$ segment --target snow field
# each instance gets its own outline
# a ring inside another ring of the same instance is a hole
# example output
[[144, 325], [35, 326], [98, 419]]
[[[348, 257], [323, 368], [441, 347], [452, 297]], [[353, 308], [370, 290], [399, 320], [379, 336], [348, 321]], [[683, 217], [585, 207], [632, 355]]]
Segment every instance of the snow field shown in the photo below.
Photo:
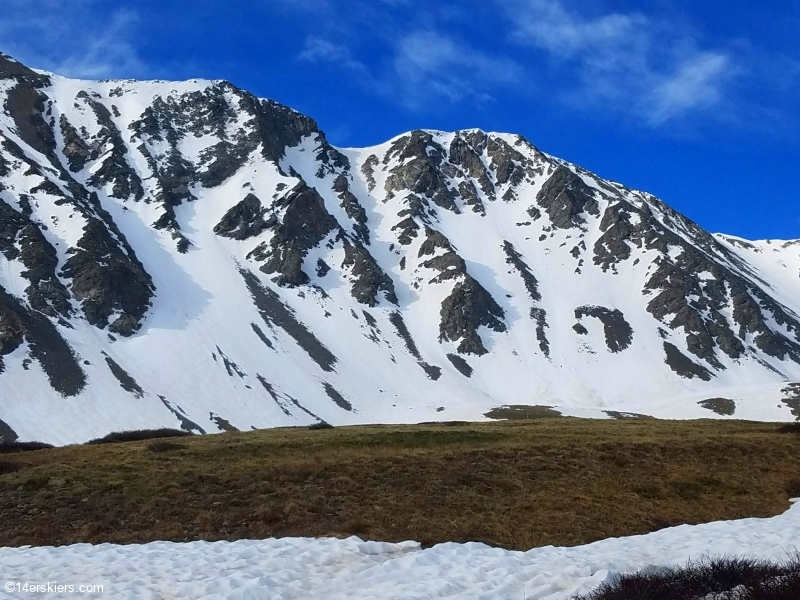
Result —
[[[6, 581], [17, 582], [103, 585], [103, 593], [85, 596], [159, 600], [176, 598], [249, 600], [262, 599], [286, 600], [313, 599], [340, 600], [378, 599], [565, 600], [577, 593], [588, 592], [615, 575], [645, 568], [676, 566], [708, 556], [744, 556], [780, 560], [797, 551], [800, 534], [800, 505], [794, 504], [787, 512], [774, 518], [716, 522], [697, 526], [683, 525], [640, 536], [608, 539], [575, 548], [540, 547], [526, 552], [511, 552], [477, 543], [445, 543], [423, 550], [417, 542], [389, 543], [365, 542], [355, 537], [342, 540], [303, 538], [179, 543], [157, 542], [141, 545], [81, 544], [62, 547], [0, 548], [0, 571]], [[17, 598], [38, 597], [14, 592], [3, 597]], [[69, 598], [75, 594], [55, 594], [47, 598]]]

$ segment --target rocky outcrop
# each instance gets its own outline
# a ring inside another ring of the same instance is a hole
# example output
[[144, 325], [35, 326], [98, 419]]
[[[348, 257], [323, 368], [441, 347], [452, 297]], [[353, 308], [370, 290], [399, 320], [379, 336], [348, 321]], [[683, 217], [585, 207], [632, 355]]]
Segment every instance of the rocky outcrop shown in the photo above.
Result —
[[[1, 420], [0, 421], [0, 444], [11, 444], [19, 439], [18, 435], [8, 424]], [[0, 374], [2, 371], [2, 364], [0, 361]]]
[[630, 347], [633, 339], [633, 330], [629, 323], [625, 320], [623, 313], [618, 309], [611, 310], [607, 308], [599, 306], [582, 306], [575, 309], [575, 318], [580, 320], [585, 317], [592, 317], [597, 319], [603, 324], [606, 343], [608, 350], [613, 353], [618, 353]]
[[594, 216], [599, 216], [599, 207], [593, 191], [580, 177], [564, 166], [559, 166], [547, 181], [537, 195], [537, 204], [545, 210], [554, 226], [561, 229], [566, 229], [578, 227], [586, 222], [584, 212]]
[[[661, 254], [655, 260], [644, 289], [645, 294], [655, 293], [648, 302], [647, 311], [673, 329], [683, 329], [690, 352], [716, 369], [723, 369], [722, 364], [716, 354], [717, 348], [733, 360], [746, 354], [748, 336], [752, 336], [756, 347], [770, 356], [800, 360], [800, 346], [798, 340], [800, 322], [751, 279], [755, 276], [750, 269], [721, 246], [718, 241], [681, 215], [652, 198], [646, 198], [638, 207], [622, 198], [609, 203], [600, 224], [602, 234], [594, 248], [594, 262], [604, 270], [616, 270], [617, 265], [631, 258], [635, 249], [653, 250]], [[777, 332], [767, 323], [772, 320], [792, 333], [793, 338]], [[733, 307], [733, 323], [725, 314]]]
[[399, 336], [404, 342], [410, 354], [417, 359], [417, 362], [426, 373], [430, 379], [435, 381], [439, 379], [441, 375], [441, 368], [429, 364], [424, 361], [414, 340], [400, 312], [395, 311], [390, 314], [390, 321], [395, 328]]
[[130, 336], [140, 328], [142, 318], [149, 307], [154, 288], [151, 278], [131, 250], [125, 251], [99, 219], [90, 219], [85, 226], [83, 234], [76, 246], [66, 251], [69, 256], [62, 269], [61, 276], [72, 279], [70, 288], [75, 298], [79, 300], [86, 319], [92, 324], [101, 328], [109, 327], [109, 331], [125, 336]]
[[457, 283], [448, 297], [443, 301], [440, 313], [440, 339], [458, 343], [457, 349], [459, 353], [466, 354], [484, 355], [488, 352], [478, 332], [480, 327], [486, 327], [496, 332], [505, 332], [506, 328], [504, 321], [505, 313], [486, 289], [470, 276], [466, 275], [463, 280]]
[[349, 269], [353, 278], [351, 292], [352, 296], [360, 303], [372, 307], [376, 306], [379, 302], [379, 294], [383, 293], [384, 299], [393, 304], [397, 304], [397, 297], [395, 293], [393, 280], [385, 273], [377, 262], [361, 243], [352, 243], [345, 239], [344, 244], [345, 257], [341, 267]]
[[138, 201], [144, 199], [144, 189], [142, 180], [127, 160], [128, 148], [119, 129], [115, 123], [112, 114], [106, 106], [90, 96], [86, 91], [78, 92], [77, 98], [85, 103], [93, 112], [101, 129], [92, 141], [94, 151], [90, 156], [91, 160], [99, 159], [101, 149], [110, 148], [106, 153], [100, 167], [93, 171], [92, 176], [86, 181], [89, 185], [98, 188], [106, 186], [110, 187], [109, 195], [120, 200], [131, 199]]
[[708, 369], [694, 362], [680, 351], [676, 346], [668, 342], [664, 342], [664, 349], [666, 356], [665, 363], [677, 374], [682, 377], [689, 379], [698, 378], [704, 381], [710, 381], [714, 375]]
[[15, 84], [8, 90], [4, 106], [5, 112], [12, 118], [16, 128], [16, 133], [23, 142], [49, 159], [55, 166], [59, 165], [54, 155], [56, 143], [54, 134], [45, 118], [47, 107], [48, 97], [40, 90], [51, 83], [49, 77], [39, 74], [16, 62], [4, 55], [0, 55], [0, 80], [15, 80]]
[[323, 387], [325, 392], [332, 401], [340, 408], [351, 413], [353, 410], [352, 404], [337, 390], [328, 382], [323, 382]]
[[353, 227], [357, 240], [364, 245], [369, 245], [370, 241], [370, 234], [366, 212], [356, 196], [350, 191], [348, 178], [344, 175], [340, 175], [334, 182], [334, 191], [336, 191], [341, 201], [341, 206], [349, 218], [355, 222]]
[[244, 199], [228, 210], [220, 221], [214, 228], [214, 232], [218, 235], [236, 240], [245, 240], [258, 235], [277, 222], [276, 216], [272, 215], [267, 219], [263, 218], [268, 211], [254, 194], [248, 193]]
[[[433, 257], [422, 262], [422, 267], [438, 271], [438, 275], [431, 279], [429, 283], [438, 283], [467, 276], [466, 263], [458, 254], [447, 238], [440, 231], [425, 227], [426, 239], [421, 245], [418, 254], [418, 258], [429, 256]], [[445, 251], [437, 253], [437, 248]]]
[[[477, 138], [475, 134], [469, 136], [480, 150], [475, 149], [460, 131], [454, 137], [449, 148], [449, 159], [451, 164], [459, 166], [464, 172], [458, 175], [465, 175], [475, 181], [478, 186], [489, 200], [496, 200], [495, 188], [489, 172], [481, 157], [481, 153], [486, 147], [485, 135]], [[485, 213], [485, 208], [472, 181], [462, 181], [459, 185], [459, 191], [466, 204], [473, 207], [474, 212]]]
[[9, 354], [15, 350], [22, 344], [24, 331], [20, 317], [17, 313], [12, 310], [10, 306], [4, 304], [0, 304], [0, 373], [3, 369], [2, 356]]
[[338, 359], [303, 323], [298, 320], [294, 312], [282, 302], [277, 293], [261, 283], [256, 275], [249, 271], [243, 269], [239, 271], [243, 278], [252, 297], [254, 303], [267, 326], [281, 329], [294, 339], [297, 343], [324, 372], [333, 372]]
[[71, 125], [66, 116], [62, 114], [59, 121], [64, 146], [62, 152], [67, 159], [70, 170], [74, 172], [81, 171], [84, 167], [92, 152], [90, 147], [83, 139], [75, 128]]
[[446, 354], [448, 359], [457, 371], [463, 375], [464, 377], [471, 378], [474, 371], [472, 367], [462, 357], [455, 354]]
[[425, 226], [431, 224], [430, 211], [426, 201], [418, 196], [411, 194], [405, 198], [404, 202], [406, 207], [398, 212], [397, 216], [403, 219], [392, 227], [392, 231], [396, 232], [398, 242], [402, 245], [410, 245], [414, 239], [418, 237], [418, 233], [421, 228], [420, 222]]
[[304, 259], [309, 250], [315, 247], [331, 233], [340, 228], [335, 218], [327, 212], [322, 198], [316, 190], [307, 186], [304, 182], [300, 182], [288, 193], [276, 201], [274, 205], [276, 211], [284, 210], [282, 220], [273, 226], [274, 234], [267, 248], [262, 248], [254, 254], [255, 259], [267, 261], [260, 269], [267, 274], [277, 274], [276, 283], [282, 286], [296, 286], [308, 283], [309, 278], [302, 268]]
[[440, 339], [459, 343], [457, 352], [484, 355], [487, 351], [477, 331], [482, 325], [498, 332], [505, 331], [504, 312], [491, 295], [478, 281], [467, 272], [466, 263], [458, 254], [448, 239], [439, 231], [426, 228], [426, 238], [419, 250], [419, 257], [434, 256], [422, 262], [424, 268], [435, 270], [439, 273], [429, 281], [432, 284], [455, 281], [452, 291], [443, 301], [440, 312]]
[[455, 201], [456, 195], [448, 186], [447, 179], [440, 169], [445, 159], [445, 150], [434, 142], [430, 133], [418, 130], [395, 141], [384, 158], [384, 164], [394, 158], [399, 164], [390, 170], [385, 183], [385, 190], [390, 198], [399, 193], [411, 193], [426, 198], [441, 208], [455, 212], [460, 212]]
[[37, 87], [41, 87], [49, 84], [50, 79], [46, 75], [40, 74], [0, 51], [0, 80], [11, 79], [16, 79]]
[[538, 281], [528, 265], [524, 261], [521, 254], [518, 253], [511, 242], [505, 240], [503, 244], [503, 249], [506, 255], [506, 263], [513, 266], [522, 279], [529, 296], [531, 300], [537, 302], [541, 300], [541, 295], [538, 289]]
[[38, 361], [46, 375], [53, 390], [64, 396], [75, 396], [83, 390], [87, 382], [86, 376], [79, 363], [77, 355], [61, 335], [55, 325], [44, 315], [34, 310], [30, 310], [24, 306], [13, 296], [0, 287], [0, 368], [2, 364], [2, 355], [7, 354], [19, 347], [23, 340], [28, 344], [29, 354], [33, 359]]
[[107, 365], [114, 376], [118, 381], [122, 389], [138, 398], [142, 398], [144, 396], [144, 392], [141, 387], [131, 375], [107, 354], [103, 353]]
[[21, 275], [31, 283], [25, 290], [31, 307], [51, 317], [71, 315], [71, 307], [69, 302], [70, 294], [56, 275], [58, 260], [56, 251], [46, 239], [37, 225], [31, 221], [29, 216], [14, 209], [0, 199], [0, 251], [7, 261], [19, 260], [26, 268]]
[[550, 345], [546, 331], [549, 326], [547, 319], [547, 313], [544, 309], [537, 307], [533, 307], [530, 311], [530, 316], [536, 323], [536, 336], [540, 349], [548, 359], [550, 356]]
[[[506, 256], [506, 263], [510, 265], [515, 269], [522, 279], [530, 299], [535, 303], [541, 302], [542, 298], [538, 288], [539, 283], [529, 266], [523, 260], [522, 255], [518, 253], [512, 243], [506, 240], [503, 242], [503, 249]], [[536, 336], [539, 343], [539, 348], [545, 356], [549, 358], [550, 354], [550, 344], [548, 339], [546, 330], [549, 326], [547, 319], [547, 314], [546, 310], [538, 306], [532, 306], [529, 313], [530, 318], [536, 322]]]

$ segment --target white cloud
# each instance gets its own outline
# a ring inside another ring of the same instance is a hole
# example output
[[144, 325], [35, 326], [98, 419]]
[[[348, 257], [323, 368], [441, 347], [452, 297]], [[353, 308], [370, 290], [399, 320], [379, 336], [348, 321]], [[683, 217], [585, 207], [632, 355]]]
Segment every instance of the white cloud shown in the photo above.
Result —
[[459, 43], [441, 33], [432, 31], [419, 31], [402, 38], [396, 45], [393, 63], [394, 76], [404, 96], [404, 103], [413, 108], [422, 107], [429, 100], [445, 99], [454, 102], [470, 99], [483, 102], [492, 99], [491, 92], [498, 86], [516, 86], [523, 80], [523, 69], [515, 62], [507, 58], [491, 56]]
[[645, 97], [645, 110], [649, 116], [651, 123], [660, 124], [691, 110], [712, 107], [719, 104], [722, 98], [722, 85], [731, 74], [730, 58], [724, 54], [712, 52], [704, 52], [695, 55], [678, 65], [675, 71], [661, 79], [649, 96]]
[[692, 36], [675, 31], [666, 23], [658, 22], [640, 13], [612, 13], [590, 17], [568, 10], [560, 0], [504, 0], [503, 5], [514, 24], [513, 37], [515, 41], [544, 51], [559, 69], [566, 69], [574, 83], [566, 90], [565, 97], [575, 104], [590, 109], [600, 106], [605, 109], [620, 112], [631, 112], [651, 125], [656, 126], [697, 111], [709, 109], [721, 104], [728, 85], [737, 72], [732, 56], [724, 50], [700, 50]]
[[128, 10], [115, 10], [109, 15], [98, 15], [96, 3], [92, 0], [78, 0], [67, 2], [59, 0], [7, 0], [3, 17], [0, 21], [0, 46], [4, 51], [32, 67], [48, 70], [67, 76], [92, 79], [108, 77], [136, 77], [144, 74], [145, 66], [139, 57], [132, 42], [138, 18], [135, 12]]
[[391, 56], [382, 69], [370, 69], [362, 62], [355, 60], [347, 47], [314, 37], [308, 38], [299, 59], [320, 62], [330, 62], [357, 75], [361, 83], [382, 95], [396, 99], [407, 107], [415, 110], [435, 107], [444, 100], [448, 102], [472, 101], [484, 102], [493, 100], [491, 91], [500, 86], [517, 86], [525, 76], [522, 67], [511, 59], [492, 56], [478, 51], [436, 31], [426, 30], [412, 32], [392, 41]]
[[333, 43], [327, 40], [315, 36], [311, 36], [306, 39], [304, 50], [300, 53], [299, 59], [312, 62], [331, 62], [342, 68], [366, 75], [368, 71], [365, 65], [353, 58], [349, 49], [345, 46]]

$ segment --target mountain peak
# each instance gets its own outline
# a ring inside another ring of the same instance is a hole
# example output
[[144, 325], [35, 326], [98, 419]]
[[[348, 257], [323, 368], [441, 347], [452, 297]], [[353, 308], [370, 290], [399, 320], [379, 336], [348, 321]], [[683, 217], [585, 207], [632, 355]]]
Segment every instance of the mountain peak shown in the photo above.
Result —
[[711, 234], [651, 195], [629, 189], [541, 151], [522, 136], [469, 129], [452, 132], [418, 129], [367, 149], [333, 147], [313, 119], [272, 100], [259, 98], [226, 81], [79, 81], [38, 73], [2, 54], [0, 146], [0, 432], [60, 443], [81, 441], [116, 430], [174, 426], [197, 432], [299, 424], [477, 419], [499, 405], [551, 405], [566, 414], [607, 417], [606, 411], [672, 417], [710, 416], [699, 400], [728, 397], [742, 418], [791, 418], [797, 409], [785, 382], [800, 379], [800, 244], [757, 242]]

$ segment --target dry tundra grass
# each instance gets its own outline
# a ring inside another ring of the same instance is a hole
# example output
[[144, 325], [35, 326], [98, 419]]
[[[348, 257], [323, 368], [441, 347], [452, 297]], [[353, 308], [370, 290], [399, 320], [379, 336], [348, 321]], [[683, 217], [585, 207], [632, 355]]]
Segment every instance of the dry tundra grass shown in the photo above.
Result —
[[644, 533], [675, 524], [774, 515], [787, 510], [790, 496], [800, 495], [800, 434], [779, 432], [779, 425], [726, 421], [589, 420], [552, 418], [479, 424], [438, 424], [411, 426], [367, 426], [316, 430], [286, 429], [51, 449], [3, 455], [0, 471], [0, 545], [55, 545], [79, 542], [145, 542], [157, 539], [175, 540], [260, 538], [272, 536], [350, 536], [391, 541], [414, 539], [427, 543], [476, 540], [506, 548], [525, 549], [542, 545], [576, 545], [608, 537]]

